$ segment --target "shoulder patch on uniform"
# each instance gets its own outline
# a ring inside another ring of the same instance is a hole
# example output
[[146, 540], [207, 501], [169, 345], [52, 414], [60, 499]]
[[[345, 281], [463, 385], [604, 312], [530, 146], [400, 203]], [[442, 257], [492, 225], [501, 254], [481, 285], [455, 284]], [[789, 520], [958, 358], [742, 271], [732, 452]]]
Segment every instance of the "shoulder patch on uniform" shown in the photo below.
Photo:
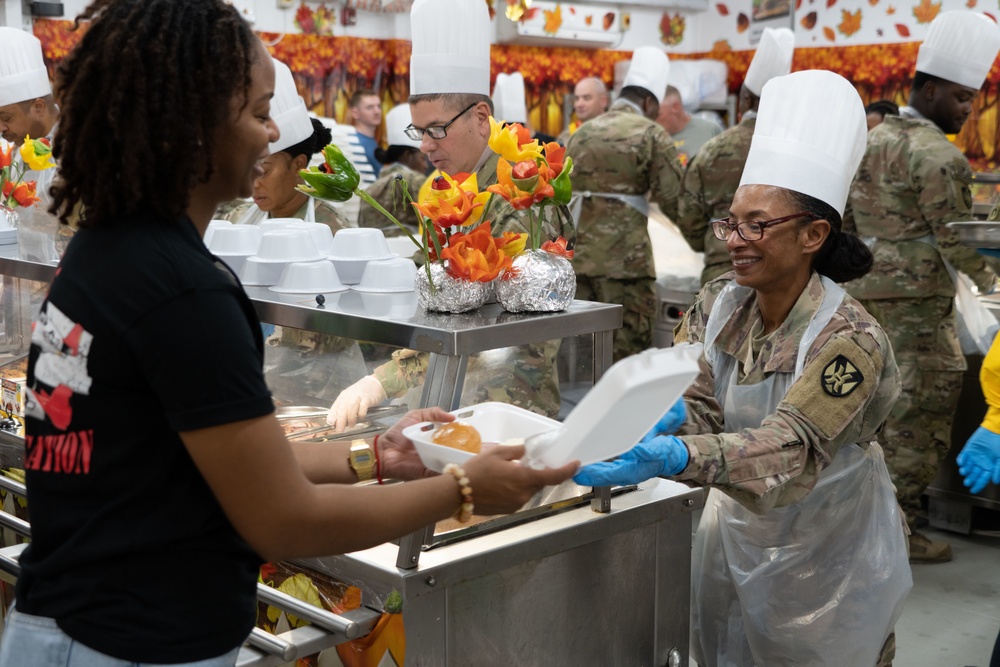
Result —
[[835, 397], [845, 397], [852, 393], [864, 380], [864, 376], [852, 362], [843, 355], [839, 354], [822, 370], [821, 384], [824, 391], [829, 395]]
[[961, 189], [964, 205], [965, 203], [966, 208], [971, 209], [973, 202], [971, 190], [968, 186], [963, 186]]

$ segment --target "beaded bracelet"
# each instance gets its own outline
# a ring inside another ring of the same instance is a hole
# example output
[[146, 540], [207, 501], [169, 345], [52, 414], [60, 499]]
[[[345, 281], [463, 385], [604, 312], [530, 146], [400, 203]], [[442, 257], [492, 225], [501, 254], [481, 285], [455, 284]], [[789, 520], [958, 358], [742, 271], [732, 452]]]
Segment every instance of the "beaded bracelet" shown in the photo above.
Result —
[[449, 463], [444, 468], [443, 472], [454, 476], [460, 488], [461, 498], [461, 504], [454, 518], [461, 523], [468, 522], [471, 518], [474, 510], [473, 497], [473, 491], [464, 469], [453, 463]]

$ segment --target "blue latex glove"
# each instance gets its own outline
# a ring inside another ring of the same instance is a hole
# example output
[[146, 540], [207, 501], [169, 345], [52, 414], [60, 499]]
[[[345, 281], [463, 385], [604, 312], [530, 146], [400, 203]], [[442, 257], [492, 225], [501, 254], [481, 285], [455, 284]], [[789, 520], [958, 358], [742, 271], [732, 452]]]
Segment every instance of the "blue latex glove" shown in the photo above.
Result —
[[956, 459], [960, 473], [963, 477], [964, 483], [972, 493], [979, 493], [991, 482], [1000, 483], [1000, 435], [980, 426], [969, 439]]
[[671, 435], [661, 435], [640, 443], [614, 461], [596, 463], [583, 467], [573, 478], [576, 483], [585, 486], [599, 486], [636, 484], [656, 476], [669, 476], [679, 474], [687, 467], [689, 459], [688, 449], [680, 439]]
[[647, 442], [660, 435], [674, 434], [685, 422], [687, 415], [685, 402], [682, 395], [673, 405], [670, 409], [643, 438], [641, 442]]
[[983, 255], [996, 258], [1000, 258], [1000, 249], [988, 248], [977, 248], [977, 252]]

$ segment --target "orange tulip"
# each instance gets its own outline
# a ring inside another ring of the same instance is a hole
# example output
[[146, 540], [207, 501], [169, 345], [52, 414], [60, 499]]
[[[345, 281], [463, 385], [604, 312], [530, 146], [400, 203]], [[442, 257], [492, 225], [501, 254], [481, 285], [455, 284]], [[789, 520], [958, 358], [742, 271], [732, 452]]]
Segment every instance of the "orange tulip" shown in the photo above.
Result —
[[482, 210], [490, 194], [486, 192], [479, 192], [475, 174], [460, 174], [454, 178], [446, 174], [441, 174], [433, 183], [427, 194], [427, 199], [416, 204], [416, 208], [422, 216], [429, 218], [436, 227], [443, 228], [460, 225], [470, 226], [478, 222], [482, 214]]
[[36, 194], [36, 182], [32, 181], [22, 182], [17, 184], [13, 189], [11, 195], [20, 207], [28, 207], [41, 200]]
[[524, 210], [542, 201], [555, 195], [554, 189], [548, 181], [548, 174], [540, 171], [534, 161], [522, 161], [513, 166], [505, 159], [500, 159], [497, 165], [497, 184], [487, 188], [487, 190], [502, 197], [509, 202], [515, 210]]
[[442, 249], [441, 258], [448, 261], [447, 268], [449, 274], [456, 278], [481, 282], [489, 282], [496, 278], [503, 270], [510, 267], [513, 260], [498, 248], [497, 239], [492, 238], [489, 222], [484, 222], [469, 233], [456, 233], [451, 236], [448, 247]]
[[490, 148], [506, 160], [517, 162], [528, 160], [538, 160], [542, 155], [542, 150], [537, 140], [531, 140], [529, 131], [517, 122], [505, 126], [500, 124], [491, 116], [489, 120], [491, 128], [490, 136], [488, 142]]
[[564, 257], [568, 259], [572, 259], [575, 251], [567, 249], [567, 241], [564, 237], [560, 236], [554, 241], [547, 241], [541, 245], [541, 249], [547, 252]]
[[512, 258], [518, 255], [525, 249], [528, 238], [528, 234], [524, 233], [508, 232], [504, 232], [502, 237], [496, 239], [498, 248], [502, 250], [504, 254]]
[[565, 156], [565, 147], [556, 142], [548, 142], [544, 148], [544, 156], [545, 162], [550, 171], [549, 180], [556, 178], [562, 172]]
[[12, 163], [13, 151], [14, 149], [13, 144], [10, 144], [5, 151], [1, 145], [0, 148], [0, 169], [2, 169], [10, 167]]

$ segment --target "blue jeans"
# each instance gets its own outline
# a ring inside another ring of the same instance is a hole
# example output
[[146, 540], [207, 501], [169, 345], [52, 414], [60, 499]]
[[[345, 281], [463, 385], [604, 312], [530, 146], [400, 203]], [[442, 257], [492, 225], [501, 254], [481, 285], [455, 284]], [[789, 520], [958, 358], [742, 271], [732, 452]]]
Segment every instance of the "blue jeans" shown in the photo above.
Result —
[[[152, 667], [152, 663], [137, 663], [115, 658], [93, 650], [65, 634], [57, 625], [54, 619], [24, 614], [11, 608], [0, 645], [0, 667]], [[224, 655], [209, 659], [175, 665], [175, 667], [234, 667], [239, 650], [239, 646]]]

